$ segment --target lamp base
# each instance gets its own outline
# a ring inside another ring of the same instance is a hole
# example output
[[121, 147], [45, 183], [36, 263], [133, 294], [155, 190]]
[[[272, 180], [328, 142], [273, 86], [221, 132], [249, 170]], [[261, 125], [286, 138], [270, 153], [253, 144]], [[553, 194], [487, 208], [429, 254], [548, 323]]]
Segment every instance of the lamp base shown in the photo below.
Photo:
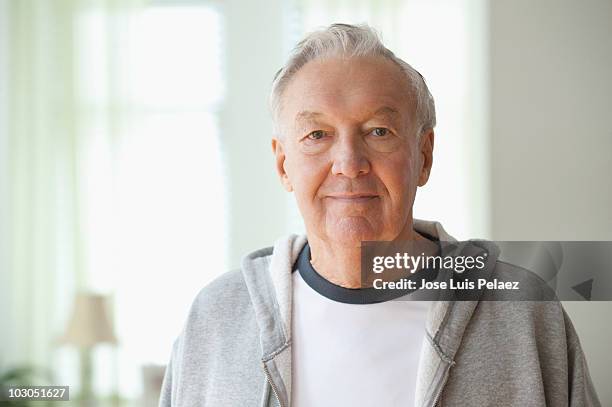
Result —
[[93, 353], [91, 347], [82, 347], [80, 350], [80, 372], [81, 376], [80, 385], [81, 386], [79, 395], [77, 397], [80, 405], [84, 407], [95, 407], [97, 404], [92, 385], [93, 367]]

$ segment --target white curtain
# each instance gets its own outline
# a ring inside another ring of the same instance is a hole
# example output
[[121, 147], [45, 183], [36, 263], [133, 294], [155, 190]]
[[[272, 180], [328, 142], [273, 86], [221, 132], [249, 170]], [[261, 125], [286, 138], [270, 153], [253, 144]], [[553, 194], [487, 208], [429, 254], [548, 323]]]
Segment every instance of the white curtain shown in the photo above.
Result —
[[[2, 196], [3, 207], [0, 232], [4, 245], [0, 264], [3, 280], [0, 290], [5, 305], [2, 309], [3, 332], [0, 359], [3, 368], [29, 364], [52, 372], [57, 383], [78, 384], [78, 365], [76, 349], [62, 348], [57, 342], [68, 322], [76, 291], [93, 290], [90, 250], [99, 234], [98, 225], [90, 223], [88, 214], [97, 209], [92, 201], [91, 188], [108, 189], [108, 183], [93, 184], [92, 176], [93, 168], [104, 171], [112, 167], [114, 151], [123, 116], [121, 109], [107, 109], [103, 112], [92, 109], [86, 94], [83, 74], [86, 51], [98, 56], [95, 66], [99, 75], [97, 85], [104, 94], [104, 103], [111, 104], [120, 100], [119, 83], [108, 79], [117, 72], [115, 40], [122, 22], [138, 9], [135, 1], [116, 2], [103, 0], [42, 2], [33, 0], [3, 2], [2, 15], [5, 26], [1, 72], [6, 85], [2, 100], [3, 133], [2, 176], [3, 185]], [[85, 49], [81, 41], [83, 17], [96, 11], [105, 16], [96, 29], [105, 41], [95, 44], [96, 50]], [[93, 123], [104, 124], [101, 132], [92, 132]], [[98, 151], [98, 162], [92, 162], [91, 151]]]
[[2, 335], [1, 357], [5, 365], [20, 362], [28, 362], [46, 366], [50, 364], [53, 337], [66, 318], [75, 289], [84, 283], [82, 248], [82, 235], [78, 218], [82, 205], [78, 184], [79, 151], [84, 144], [78, 133], [77, 100], [74, 76], [73, 22], [75, 9], [70, 2], [42, 2], [25, 0], [4, 2], [3, 10], [5, 26], [3, 72], [6, 84], [3, 100], [3, 127], [5, 139], [1, 172], [5, 186], [2, 198], [5, 208], [0, 230], [6, 246], [1, 261], [2, 274], [6, 281], [0, 288], [7, 304], [2, 310], [7, 322], [8, 335]]
[[188, 307], [200, 288], [226, 267], [225, 193], [217, 117], [224, 95], [222, 56], [223, 19], [217, 9], [206, 2], [182, 4], [116, 0], [60, 1], [15, 0], [2, 3], [2, 22], [7, 22], [2, 44], [2, 84], [7, 83], [1, 98], [0, 211], [1, 329], [0, 366], [32, 363], [54, 371], [57, 382], [78, 386], [77, 350], [55, 343], [66, 327], [76, 291], [85, 290], [108, 295], [119, 345], [115, 350], [104, 344], [95, 350], [95, 387], [102, 396], [118, 390], [126, 397], [136, 398], [141, 390], [143, 365], [167, 363], [173, 339], [179, 332]]

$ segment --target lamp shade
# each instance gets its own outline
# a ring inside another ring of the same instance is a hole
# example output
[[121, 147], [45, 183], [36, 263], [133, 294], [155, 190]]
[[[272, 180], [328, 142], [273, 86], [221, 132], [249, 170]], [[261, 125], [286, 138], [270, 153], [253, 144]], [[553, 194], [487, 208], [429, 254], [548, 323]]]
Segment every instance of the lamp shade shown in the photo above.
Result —
[[102, 343], [117, 343], [113, 328], [107, 313], [107, 304], [106, 297], [102, 295], [87, 293], [78, 293], [76, 297], [73, 312], [65, 333], [60, 339], [60, 343], [65, 344], [70, 344], [85, 348], [92, 347], [97, 344]]

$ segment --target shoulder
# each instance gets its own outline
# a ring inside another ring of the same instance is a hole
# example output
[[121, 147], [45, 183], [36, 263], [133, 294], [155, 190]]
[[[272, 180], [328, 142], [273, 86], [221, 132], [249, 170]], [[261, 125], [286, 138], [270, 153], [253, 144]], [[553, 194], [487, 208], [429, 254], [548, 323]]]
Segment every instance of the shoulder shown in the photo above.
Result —
[[541, 276], [530, 270], [501, 260], [496, 260], [495, 265], [493, 269], [486, 279], [491, 285], [486, 287], [483, 291], [480, 300], [489, 301], [525, 301], [548, 302], [557, 302], [557, 298], [554, 287], [554, 283], [544, 280]]
[[534, 335], [539, 338], [543, 337], [546, 333], [556, 335], [555, 345], [564, 346], [565, 333], [567, 320], [562, 304], [558, 300], [551, 285], [534, 272], [513, 264], [497, 260], [495, 268], [490, 276], [489, 281], [517, 283], [519, 288], [517, 291], [490, 289], [485, 290], [475, 311], [475, 322], [485, 323], [491, 331], [504, 335], [516, 336], [517, 332], [524, 339]]
[[485, 241], [477, 241], [476, 244], [485, 248], [495, 254], [496, 258], [486, 274], [478, 277], [491, 284], [485, 285], [479, 294], [478, 303], [473, 316], [474, 323], [483, 322], [490, 328], [496, 327], [501, 331], [511, 334], [512, 330], [524, 330], [534, 333], [549, 329], [553, 329], [560, 333], [564, 332], [567, 321], [562, 305], [557, 299], [554, 282], [544, 280], [539, 274], [518, 265], [499, 259], [499, 249], [493, 242]]
[[252, 291], [258, 288], [257, 281], [265, 279], [273, 253], [273, 247], [266, 247], [247, 254], [243, 259], [241, 267], [221, 274], [200, 290], [191, 305], [188, 316], [187, 323], [192, 325], [201, 322], [211, 322], [222, 321], [226, 317], [239, 318], [244, 315], [252, 313]]
[[250, 299], [241, 269], [236, 269], [224, 273], [217, 277], [199, 291], [191, 305], [188, 316], [188, 323], [197, 323], [205, 320], [218, 319], [231, 315], [239, 309], [243, 309], [250, 306]]
[[249, 295], [240, 269], [223, 273], [200, 290], [193, 300], [183, 324], [178, 338], [181, 342], [181, 348], [185, 351], [191, 352], [195, 349], [214, 348], [229, 337], [240, 335], [241, 331], [253, 325], [254, 321], [254, 314]]
[[218, 349], [229, 348], [235, 349], [240, 346], [251, 349], [257, 338], [257, 327], [255, 313], [240, 269], [223, 273], [199, 291], [192, 303], [178, 338], [180, 351], [184, 356], [194, 360], [185, 363], [204, 363], [203, 360], [210, 360], [221, 357]]
[[[527, 315], [521, 315], [521, 317], [545, 317], [552, 318], [561, 323], [563, 322], [563, 309], [561, 304], [558, 300], [553, 286], [533, 271], [505, 261], [497, 260], [495, 267], [488, 280], [495, 280], [501, 282], [506, 282], [517, 283], [518, 290], [511, 291], [505, 290], [485, 290], [480, 302], [496, 304], [496, 308], [511, 311], [513, 309]], [[520, 305], [515, 307], [515, 303]]]

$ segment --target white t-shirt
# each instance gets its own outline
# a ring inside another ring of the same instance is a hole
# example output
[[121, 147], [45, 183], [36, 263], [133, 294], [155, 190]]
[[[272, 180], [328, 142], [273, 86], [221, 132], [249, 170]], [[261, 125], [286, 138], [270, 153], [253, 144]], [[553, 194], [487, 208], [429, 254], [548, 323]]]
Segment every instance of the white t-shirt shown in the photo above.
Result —
[[[354, 302], [350, 297], [360, 291], [340, 287], [326, 281], [302, 260], [302, 267], [293, 272], [292, 359], [292, 407], [356, 406], [414, 406], [417, 369], [425, 334], [425, 322], [429, 302], [399, 300], [373, 303], [367, 303], [368, 299]], [[308, 261], [310, 256], [308, 247]]]

